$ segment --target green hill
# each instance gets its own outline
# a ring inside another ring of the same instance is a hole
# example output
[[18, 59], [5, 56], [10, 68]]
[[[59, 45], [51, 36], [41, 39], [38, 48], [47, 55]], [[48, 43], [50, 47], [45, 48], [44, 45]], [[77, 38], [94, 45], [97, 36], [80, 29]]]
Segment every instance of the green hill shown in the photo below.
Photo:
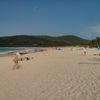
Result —
[[79, 37], [71, 35], [65, 36], [59, 36], [55, 37], [51, 36], [43, 36], [45, 35], [41, 36], [34, 36], [22, 35], [18, 35], [16, 36], [12, 36], [0, 37], [0, 47], [13, 47], [13, 46], [15, 47], [20, 46], [18, 47], [23, 46], [69, 46], [76, 45], [80, 45], [84, 44], [83, 45], [88, 43], [88, 40], [83, 39]]

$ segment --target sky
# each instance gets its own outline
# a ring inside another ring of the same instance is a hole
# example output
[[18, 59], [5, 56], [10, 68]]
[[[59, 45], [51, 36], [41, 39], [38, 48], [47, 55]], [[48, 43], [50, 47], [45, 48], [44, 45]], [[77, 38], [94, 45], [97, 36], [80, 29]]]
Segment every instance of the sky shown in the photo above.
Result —
[[0, 36], [19, 35], [49, 35], [53, 36], [66, 35], [74, 35], [79, 36], [83, 38], [90, 39], [92, 39], [98, 36], [100, 36], [100, 0], [0, 0]]

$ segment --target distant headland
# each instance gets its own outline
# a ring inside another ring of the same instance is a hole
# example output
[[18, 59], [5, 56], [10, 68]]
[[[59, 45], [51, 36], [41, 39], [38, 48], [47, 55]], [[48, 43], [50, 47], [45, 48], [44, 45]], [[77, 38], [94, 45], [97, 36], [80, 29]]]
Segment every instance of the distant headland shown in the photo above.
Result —
[[[88, 40], [81, 38], [77, 36], [72, 35], [56, 36], [52, 36], [42, 35], [38, 36], [34, 35], [35, 36], [31, 35], [18, 35], [14, 36], [6, 36], [0, 37], [0, 47], [47, 47], [51, 46], [49, 47], [56, 46], [73, 46], [80, 45], [78, 46], [85, 45], [94, 45], [96, 44], [96, 40]], [[98, 41], [100, 40], [99, 38]]]

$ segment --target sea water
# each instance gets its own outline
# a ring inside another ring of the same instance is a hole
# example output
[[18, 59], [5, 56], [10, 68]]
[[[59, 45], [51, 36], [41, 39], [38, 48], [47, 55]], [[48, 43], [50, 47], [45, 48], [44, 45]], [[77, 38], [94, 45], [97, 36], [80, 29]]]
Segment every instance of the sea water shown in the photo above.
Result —
[[0, 56], [10, 54], [16, 52], [24, 51], [31, 52], [38, 52], [43, 50], [39, 48], [28, 48], [30, 47], [26, 48], [18, 48], [6, 47], [0, 47]]
[[5, 48], [0, 48], [0, 53], [6, 52], [10, 52], [18, 50], [18, 48], [9, 48], [3, 47]]
[[19, 50], [19, 48], [12, 48], [4, 47], [0, 47], [0, 55], [2, 55], [10, 53], [15, 52]]

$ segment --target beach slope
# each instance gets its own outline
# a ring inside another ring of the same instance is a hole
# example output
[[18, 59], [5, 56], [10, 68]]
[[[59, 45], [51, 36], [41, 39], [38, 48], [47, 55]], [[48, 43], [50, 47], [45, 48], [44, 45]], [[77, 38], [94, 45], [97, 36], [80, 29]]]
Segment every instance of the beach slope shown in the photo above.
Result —
[[98, 56], [93, 56], [94, 53], [98, 53], [97, 50], [92, 49], [88, 49], [87, 51], [87, 55], [85, 56], [83, 55], [83, 51], [78, 49], [79, 48], [74, 48], [72, 52], [69, 48], [63, 48], [62, 50], [48, 49], [47, 51], [35, 53], [28, 54], [27, 56], [33, 57], [35, 58], [28, 61], [22, 61], [19, 63], [21, 68], [13, 70], [13, 58], [12, 56], [6, 57], [0, 57], [0, 100], [100, 100], [100, 57]]

